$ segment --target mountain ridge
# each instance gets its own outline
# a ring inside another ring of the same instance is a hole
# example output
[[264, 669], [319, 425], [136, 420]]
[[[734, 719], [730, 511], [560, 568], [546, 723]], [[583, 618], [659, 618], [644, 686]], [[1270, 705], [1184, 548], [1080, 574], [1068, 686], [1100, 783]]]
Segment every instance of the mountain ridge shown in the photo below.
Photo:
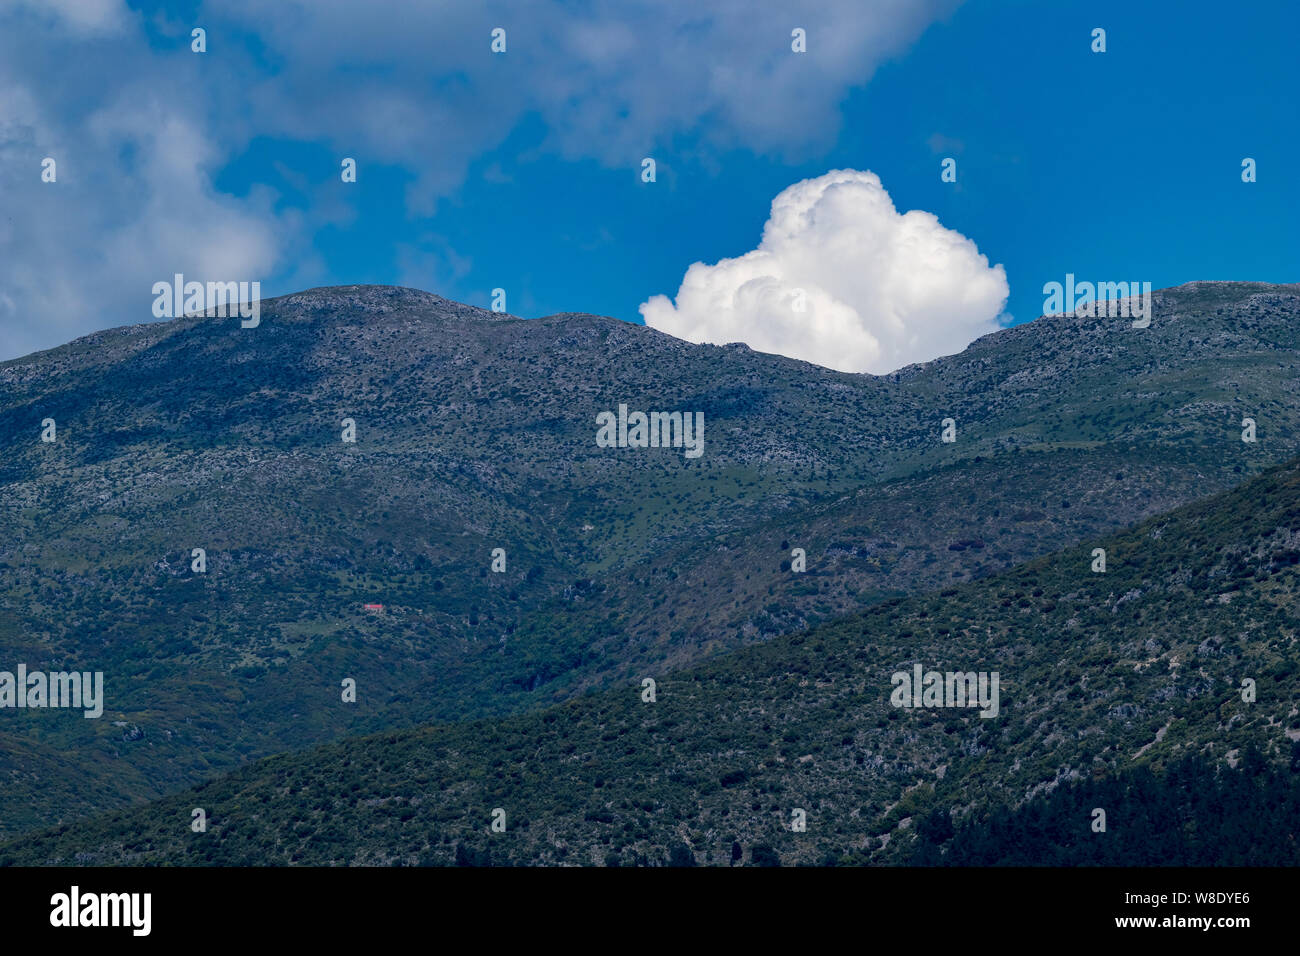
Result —
[[[262, 308], [281, 318], [292, 318], [305, 312], [318, 312], [324, 307], [350, 306], [381, 314], [394, 311], [398, 306], [448, 309], [458, 316], [493, 322], [513, 321], [552, 322], [593, 319], [643, 329], [670, 340], [696, 345], [646, 325], [600, 314], [567, 310], [530, 318], [469, 305], [417, 287], [376, 284], [350, 284], [313, 287], [296, 292], [257, 300]], [[885, 379], [915, 370], [924, 370], [939, 362], [956, 357], [980, 343], [986, 348], [995, 346], [1003, 333], [1032, 324], [1080, 318], [1074, 312], [1053, 315], [1043, 314], [1028, 321], [1001, 328], [977, 337], [960, 351], [904, 366], [884, 373], [838, 373], [814, 363], [774, 353], [758, 352], [742, 342], [707, 343], [708, 347], [741, 349], [815, 367], [829, 373]], [[0, 368], [81, 344], [101, 344], [113, 334], [134, 336], [155, 328], [162, 330], [196, 321], [213, 321], [214, 317], [188, 313], [183, 316], [101, 329], [79, 336], [64, 344], [0, 361]], [[1255, 295], [1300, 296], [1300, 283], [1275, 283], [1233, 280], [1191, 280], [1180, 285], [1154, 290], [1153, 296], [1165, 298], [1221, 291], [1242, 291], [1244, 287], [1253, 287]]]
[[[1155, 295], [1152, 327], [1134, 331], [1125, 320], [1075, 317], [1008, 328], [929, 368], [888, 376], [851, 375], [738, 347], [694, 345], [613, 319], [479, 321], [487, 313], [417, 292], [414, 310], [385, 293], [308, 296], [283, 322], [269, 299], [258, 329], [240, 329], [238, 320], [180, 319], [99, 334], [0, 368], [0, 651], [6, 660], [105, 671], [109, 694], [105, 719], [72, 725], [45, 714], [0, 724], [0, 833], [166, 793], [259, 756], [357, 733], [536, 708], [655, 665], [678, 667], [908, 593], [969, 581], [1225, 488], [1300, 451], [1300, 296], [1218, 286]], [[618, 407], [703, 411], [706, 452], [697, 462], [672, 451], [598, 448], [594, 415]], [[341, 677], [353, 676], [365, 692], [354, 710], [335, 707]], [[1242, 416], [1259, 418], [1259, 442], [1240, 441]], [[207, 573], [189, 571], [192, 548], [206, 548]], [[58, 421], [57, 443], [39, 441], [44, 418]], [[789, 570], [794, 547], [807, 552], [806, 574]], [[956, 443], [941, 442], [942, 418], [956, 419]], [[357, 443], [340, 441], [344, 417], [356, 421]], [[489, 569], [496, 547], [508, 552], [506, 572]], [[357, 311], [377, 294], [383, 312]]]

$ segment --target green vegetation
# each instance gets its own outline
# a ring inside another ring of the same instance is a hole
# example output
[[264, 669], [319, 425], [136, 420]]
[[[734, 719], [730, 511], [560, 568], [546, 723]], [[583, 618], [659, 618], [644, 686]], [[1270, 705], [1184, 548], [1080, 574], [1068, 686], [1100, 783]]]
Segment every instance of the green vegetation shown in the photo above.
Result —
[[[957, 355], [881, 377], [841, 374], [739, 347], [693, 346], [641, 327], [583, 314], [515, 321], [412, 290], [359, 287], [315, 290], [265, 303], [259, 329], [190, 318], [108, 331], [0, 367], [0, 666], [104, 671], [107, 714], [95, 722], [55, 713], [0, 716], [0, 833], [9, 835], [171, 793], [266, 755], [388, 729], [524, 712], [702, 660], [891, 600], [978, 579], [1216, 492], [1300, 451], [1300, 406], [1296, 391], [1300, 304], [1293, 287], [1201, 282], [1155, 293], [1153, 326], [1139, 332], [1122, 320], [1055, 317], [995, 333]], [[644, 409], [693, 409], [705, 413], [705, 456], [596, 448], [593, 416], [622, 402]], [[949, 414], [958, 420], [958, 443], [938, 443], [938, 421]], [[1243, 445], [1238, 424], [1247, 413], [1259, 421], [1260, 441]], [[492, 548], [507, 549], [507, 574], [487, 572]], [[57, 419], [57, 444], [36, 440], [44, 417]], [[207, 549], [207, 575], [189, 571], [192, 547]], [[807, 550], [807, 574], [787, 571], [794, 546]], [[340, 704], [342, 678], [357, 680], [358, 704]], [[344, 416], [359, 424], [355, 446], [338, 441]]]
[[[1184, 843], [1188, 858], [1225, 863], [1279, 858], [1295, 846], [1241, 817], [1275, 796], [1284, 802], [1260, 820], [1274, 821], [1296, 794], [1287, 777], [1300, 734], [1297, 641], [1300, 622], [1300, 460], [1225, 493], [1144, 522], [1133, 529], [934, 594], [886, 600], [856, 615], [734, 652], [681, 672], [657, 673], [657, 702], [643, 703], [639, 680], [530, 714], [372, 735], [262, 760], [188, 792], [33, 835], [0, 848], [0, 862], [12, 864], [132, 864], [593, 865], [682, 864], [725, 865], [906, 863], [932, 850], [1002, 859], [1022, 819], [1089, 824], [1077, 808], [1105, 796], [1112, 836], [1127, 848], [1134, 844], [1134, 808], [1153, 792], [1201, 836]], [[891, 674], [916, 662], [935, 670], [996, 671], [1001, 675], [1001, 713], [990, 720], [964, 709], [902, 709], [890, 705]], [[1067, 834], [1040, 830], [1021, 855], [1042, 853], [1044, 861], [1085, 863], [1148, 858], [1084, 846]], [[969, 835], [991, 818], [1001, 842], [983, 843]], [[208, 832], [190, 832], [190, 810], [207, 810]], [[1107, 572], [1090, 571], [1093, 546], [1107, 549]], [[1174, 800], [1189, 781], [1205, 791], [1205, 799]], [[507, 812], [506, 833], [488, 829], [495, 808]], [[807, 833], [791, 832], [796, 807], [807, 811]], [[1242, 777], [1213, 776], [1236, 762]], [[1076, 779], [1096, 782], [1094, 790], [1068, 788]], [[1242, 693], [1246, 678], [1255, 682], [1255, 700]], [[1165, 840], [1174, 822], [1152, 831]]]
[[[1267, 761], [1255, 748], [1246, 748], [1235, 768], [1193, 756], [1183, 757], [1158, 775], [1145, 766], [1104, 779], [1074, 781], [1017, 809], [1001, 807], [966, 822], [955, 832], [950, 816], [938, 808], [919, 820], [910, 865], [985, 866], [1300, 866], [1300, 743], [1295, 743], [1289, 766]], [[1104, 833], [1092, 829], [1097, 808], [1106, 812]]]

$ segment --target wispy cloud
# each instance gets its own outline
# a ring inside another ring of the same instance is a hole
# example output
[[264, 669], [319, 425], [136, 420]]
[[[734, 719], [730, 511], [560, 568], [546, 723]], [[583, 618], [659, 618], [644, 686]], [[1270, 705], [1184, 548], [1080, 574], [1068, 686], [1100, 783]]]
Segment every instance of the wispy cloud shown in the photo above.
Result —
[[[282, 211], [268, 187], [228, 196], [215, 186], [220, 171], [259, 137], [316, 144], [366, 164], [381, 164], [408, 174], [407, 214], [428, 218], [463, 184], [471, 164], [502, 144], [525, 119], [542, 120], [542, 151], [632, 169], [651, 151], [688, 139], [692, 150], [742, 148], [790, 157], [821, 148], [837, 134], [841, 98], [957, 4], [955, 0], [791, 0], [777, 17], [755, 17], [752, 4], [725, 0], [704, 11], [695, 2], [635, 0], [577, 5], [551, 0], [523, 4], [371, 0], [366, 5], [322, 0], [212, 0], [199, 6], [191, 24], [160, 10], [148, 17], [115, 0], [0, 1], [0, 190], [7, 197], [0, 232], [0, 356], [46, 347], [99, 327], [147, 318], [150, 285], [176, 272], [220, 278], [265, 279], [271, 271], [317, 262], [310, 248], [316, 229], [339, 218], [338, 202], [323, 195], [295, 213]], [[40, 162], [47, 155], [58, 161], [58, 184], [40, 183]], [[190, 52], [190, 26], [207, 30], [207, 54]], [[489, 35], [495, 26], [507, 30], [507, 53], [492, 54]], [[419, 255], [394, 247], [392, 257], [408, 274]], [[790, 30], [806, 30], [808, 53], [792, 53]], [[444, 268], [460, 269], [454, 254], [436, 253]]]

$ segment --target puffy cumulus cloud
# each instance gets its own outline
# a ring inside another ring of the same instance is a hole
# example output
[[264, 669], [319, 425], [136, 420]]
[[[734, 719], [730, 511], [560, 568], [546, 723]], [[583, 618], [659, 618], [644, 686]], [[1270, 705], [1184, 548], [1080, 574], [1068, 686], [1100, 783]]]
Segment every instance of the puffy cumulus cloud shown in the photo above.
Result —
[[1003, 266], [991, 266], [971, 240], [941, 225], [933, 214], [922, 211], [898, 212], [877, 175], [868, 171], [838, 170], [790, 186], [774, 198], [758, 249], [713, 265], [697, 262], [688, 268], [674, 302], [659, 294], [639, 306], [647, 326], [696, 343], [743, 342], [755, 350], [785, 355], [841, 371], [881, 373], [959, 351], [980, 335], [996, 330], [1009, 290]]

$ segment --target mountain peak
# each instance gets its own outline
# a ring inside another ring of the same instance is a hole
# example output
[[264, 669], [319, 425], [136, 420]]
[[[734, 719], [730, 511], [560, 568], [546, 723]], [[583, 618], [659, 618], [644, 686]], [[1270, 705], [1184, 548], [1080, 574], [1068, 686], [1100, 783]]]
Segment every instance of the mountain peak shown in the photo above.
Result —
[[262, 304], [262, 311], [284, 318], [336, 311], [358, 311], [370, 313], [402, 312], [415, 314], [435, 312], [440, 315], [494, 321], [516, 317], [468, 305], [425, 291], [408, 287], [380, 285], [342, 285], [311, 288], [303, 291], [265, 300]]

